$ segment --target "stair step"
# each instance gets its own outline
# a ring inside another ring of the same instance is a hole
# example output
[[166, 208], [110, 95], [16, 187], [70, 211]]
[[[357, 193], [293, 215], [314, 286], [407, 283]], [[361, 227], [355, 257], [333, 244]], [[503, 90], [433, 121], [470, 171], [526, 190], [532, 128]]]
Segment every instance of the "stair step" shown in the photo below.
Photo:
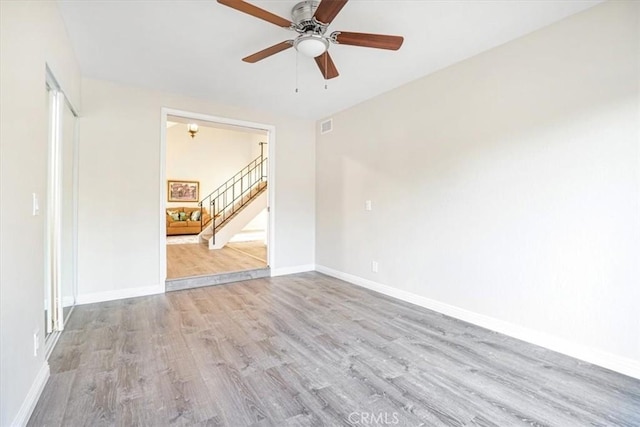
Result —
[[[241, 201], [237, 202], [234, 208], [235, 212], [220, 222], [216, 222], [216, 228], [222, 226], [225, 222], [229, 221], [235, 217], [244, 207], [246, 205], [252, 200], [258, 197], [267, 187], [267, 183], [265, 181], [264, 185], [261, 185], [259, 190], [254, 193], [253, 195], [249, 196], [245, 196], [246, 200]], [[236, 206], [240, 206], [237, 209]]]
[[179, 279], [174, 279], [166, 280], [165, 285], [166, 292], [209, 286], [218, 285], [235, 282], [268, 277], [271, 275], [270, 268], [266, 267], [267, 268], [262, 268], [242, 271], [216, 274]]
[[213, 234], [212, 229], [212, 225], [216, 227], [217, 232], [240, 213], [245, 207], [249, 205], [251, 201], [255, 199], [263, 193], [268, 188], [268, 181], [261, 181], [254, 185], [247, 195], [244, 196], [231, 207], [227, 210], [234, 212], [222, 220], [222, 214], [219, 214], [211, 221], [207, 225], [200, 234], [201, 242], [210, 244]]

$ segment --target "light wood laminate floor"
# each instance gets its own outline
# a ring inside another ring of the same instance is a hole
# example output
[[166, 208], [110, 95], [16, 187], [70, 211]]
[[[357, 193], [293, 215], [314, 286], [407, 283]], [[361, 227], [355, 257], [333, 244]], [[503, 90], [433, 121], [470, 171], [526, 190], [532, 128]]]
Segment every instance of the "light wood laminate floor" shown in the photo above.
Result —
[[306, 273], [77, 307], [50, 359], [51, 376], [32, 416], [29, 426], [193, 426], [327, 426], [350, 425], [452, 426], [640, 426], [640, 381], [353, 286], [317, 273]]
[[266, 262], [267, 260], [267, 249], [266, 244], [262, 241], [245, 241], [243, 242], [238, 242], [228, 243], [226, 246], [251, 256], [259, 260]]
[[[210, 250], [206, 244], [177, 244], [167, 245], [167, 279], [172, 279], [226, 273], [266, 267], [266, 246], [261, 242], [243, 242], [240, 248], [226, 246], [217, 250]], [[263, 254], [262, 259], [254, 254]]]

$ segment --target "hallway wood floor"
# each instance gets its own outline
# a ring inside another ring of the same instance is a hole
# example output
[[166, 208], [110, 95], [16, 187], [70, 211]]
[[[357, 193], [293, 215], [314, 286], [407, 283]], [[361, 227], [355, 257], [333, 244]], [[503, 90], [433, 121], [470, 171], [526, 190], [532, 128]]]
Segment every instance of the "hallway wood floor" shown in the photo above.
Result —
[[167, 426], [320, 426], [355, 425], [448, 426], [640, 426], [640, 381], [353, 286], [317, 273], [306, 273], [77, 307], [50, 360], [51, 376], [30, 421], [29, 426]]
[[267, 267], [266, 256], [267, 249], [263, 242], [253, 242], [231, 243], [221, 249], [211, 251], [206, 244], [179, 244], [167, 245], [167, 279], [173, 279], [226, 273]]
[[227, 244], [226, 246], [251, 256], [259, 260], [266, 262], [267, 260], [267, 249], [266, 244], [262, 241], [244, 241], [242, 242], [232, 242]]

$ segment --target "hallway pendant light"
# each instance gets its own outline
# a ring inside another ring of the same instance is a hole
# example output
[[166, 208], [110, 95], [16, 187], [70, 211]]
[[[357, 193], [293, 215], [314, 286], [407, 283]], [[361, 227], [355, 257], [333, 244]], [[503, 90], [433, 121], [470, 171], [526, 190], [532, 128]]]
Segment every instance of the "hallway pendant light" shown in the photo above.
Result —
[[190, 134], [192, 138], [194, 138], [199, 129], [198, 130], [198, 125], [194, 123], [190, 123], [187, 125], [187, 129]]

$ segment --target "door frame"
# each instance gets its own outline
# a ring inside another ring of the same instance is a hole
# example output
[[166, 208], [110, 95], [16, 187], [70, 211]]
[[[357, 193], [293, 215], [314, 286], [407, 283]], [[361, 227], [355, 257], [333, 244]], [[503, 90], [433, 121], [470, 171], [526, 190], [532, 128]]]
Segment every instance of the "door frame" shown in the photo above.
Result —
[[189, 111], [161, 107], [160, 170], [159, 207], [159, 256], [160, 260], [159, 281], [163, 287], [166, 286], [167, 272], [166, 245], [166, 224], [164, 219], [166, 215], [166, 196], [167, 174], [166, 168], [167, 146], [167, 129], [166, 124], [168, 116], [175, 116], [188, 119], [198, 120], [259, 130], [267, 132], [268, 152], [267, 150], [268, 166], [267, 180], [268, 184], [268, 200], [267, 204], [268, 213], [267, 236], [267, 264], [272, 270], [276, 264], [275, 250], [276, 246], [275, 232], [276, 204], [276, 183], [275, 176], [276, 164], [275, 160], [276, 138], [276, 129], [274, 125], [224, 117]]
[[[46, 248], [45, 253], [45, 275], [44, 282], [46, 289], [45, 299], [48, 303], [50, 308], [51, 324], [46, 321], [44, 335], [44, 358], [48, 359], [76, 304], [77, 295], [78, 221], [79, 179], [78, 172], [79, 151], [78, 122], [80, 115], [78, 110], [73, 104], [47, 63], [45, 69], [45, 84], [49, 94], [49, 108], [47, 113], [49, 121], [48, 136], [47, 183], [45, 231]], [[62, 158], [63, 136], [63, 120], [65, 107], [69, 109], [74, 118], [74, 123], [72, 139], [68, 141], [72, 144], [72, 163], [71, 167], [72, 183], [71, 193], [72, 201], [72, 236], [71, 253], [68, 261], [72, 264], [72, 275], [71, 279], [72, 295], [71, 307], [66, 318], [64, 316], [65, 303], [62, 288], [61, 263], [61, 237], [62, 233], [61, 210], [61, 184], [63, 163]]]

